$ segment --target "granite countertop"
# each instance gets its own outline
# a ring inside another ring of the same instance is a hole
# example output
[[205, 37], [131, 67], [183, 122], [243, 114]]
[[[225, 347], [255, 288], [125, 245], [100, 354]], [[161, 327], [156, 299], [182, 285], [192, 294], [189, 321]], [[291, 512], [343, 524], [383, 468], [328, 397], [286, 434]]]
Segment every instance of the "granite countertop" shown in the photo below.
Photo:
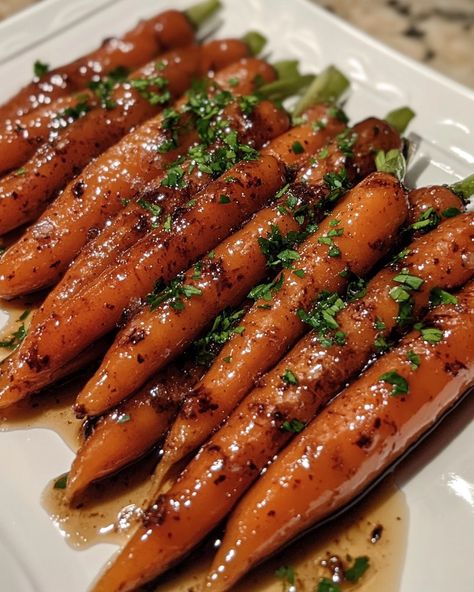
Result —
[[[473, 58], [474, 40], [474, 0], [312, 0], [401, 52], [427, 64], [461, 83], [474, 88], [474, 62]], [[4, 18], [39, 0], [0, 0], [0, 19]], [[272, 0], [260, 0], [265, 3]]]

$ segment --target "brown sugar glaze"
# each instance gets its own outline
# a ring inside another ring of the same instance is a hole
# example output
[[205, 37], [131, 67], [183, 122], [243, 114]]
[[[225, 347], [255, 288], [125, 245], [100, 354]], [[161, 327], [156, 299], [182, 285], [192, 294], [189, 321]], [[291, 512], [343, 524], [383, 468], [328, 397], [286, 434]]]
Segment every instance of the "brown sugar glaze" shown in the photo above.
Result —
[[[342, 585], [343, 590], [362, 589], [366, 592], [396, 592], [399, 588], [408, 530], [408, 511], [404, 496], [388, 478], [360, 503], [344, 515], [325, 526], [309, 533], [252, 572], [234, 588], [235, 592], [253, 591], [264, 592], [307, 592], [312, 592], [321, 577], [332, 578], [332, 572], [328, 566], [340, 560], [349, 565], [348, 557], [369, 556], [370, 567], [358, 584]], [[70, 545], [78, 549], [89, 547], [102, 541], [122, 544], [141, 515], [140, 506], [146, 498], [149, 478], [157, 461], [157, 453], [153, 452], [137, 464], [100, 483], [93, 484], [85, 496], [70, 505], [64, 502], [62, 489], [53, 488], [58, 475], [47, 486], [43, 495], [42, 504], [56, 526]], [[74, 398], [88, 376], [86, 371], [80, 376], [24, 401], [12, 410], [4, 411], [0, 417], [0, 431], [41, 428], [55, 431], [75, 451], [83, 437], [82, 423], [75, 418], [72, 408]], [[214, 543], [210, 541], [195, 552], [176, 570], [172, 570], [160, 580], [155, 592], [197, 592], [212, 560]], [[18, 328], [18, 319], [26, 308], [34, 308], [35, 302], [15, 301], [4, 306], [5, 313], [0, 322], [2, 340]], [[296, 575], [294, 587], [275, 577], [275, 571], [282, 566], [290, 566]], [[1, 350], [2, 358], [9, 352]]]

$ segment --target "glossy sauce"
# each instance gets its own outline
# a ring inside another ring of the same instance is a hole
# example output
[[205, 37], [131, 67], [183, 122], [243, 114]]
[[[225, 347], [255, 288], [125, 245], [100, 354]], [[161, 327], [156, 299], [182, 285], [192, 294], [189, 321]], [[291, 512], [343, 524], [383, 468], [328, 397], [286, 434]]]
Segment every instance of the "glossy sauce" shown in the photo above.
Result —
[[[314, 592], [320, 577], [332, 578], [332, 572], [325, 564], [339, 558], [348, 566], [347, 556], [355, 557], [366, 555], [370, 558], [370, 567], [359, 583], [350, 586], [342, 585], [343, 590], [362, 589], [366, 592], [396, 592], [399, 588], [408, 531], [408, 510], [404, 496], [388, 479], [363, 501], [345, 515], [322, 528], [309, 533], [255, 570], [234, 588], [235, 592], [282, 592]], [[74, 548], [81, 549], [103, 542], [122, 544], [140, 518], [140, 508], [147, 496], [150, 477], [156, 464], [156, 452], [138, 464], [105, 481], [93, 485], [88, 493], [71, 506], [63, 501], [63, 489], [53, 488], [58, 475], [49, 483], [43, 494], [42, 505], [67, 542]], [[13, 409], [4, 411], [0, 417], [0, 430], [43, 428], [56, 431], [73, 450], [78, 449], [82, 436], [82, 422], [76, 419], [71, 406], [88, 376], [83, 375], [22, 402]], [[196, 592], [212, 562], [213, 544], [209, 542], [175, 570], [163, 577], [155, 592]], [[5, 339], [18, 328], [20, 316], [26, 308], [31, 308], [35, 303], [16, 302], [3, 304], [0, 321], [0, 338]], [[287, 565], [292, 567], [296, 575], [295, 586], [286, 585], [275, 576], [275, 569]], [[3, 358], [9, 354], [8, 350], [0, 350]]]
[[[367, 555], [370, 562], [369, 568], [357, 584], [341, 585], [343, 592], [351, 590], [362, 590], [366, 592], [398, 592], [407, 542], [408, 528], [408, 509], [404, 494], [388, 479], [375, 490], [363, 501], [345, 515], [322, 528], [311, 532], [253, 571], [231, 590], [235, 592], [314, 592], [321, 577], [331, 579], [333, 573], [323, 564], [333, 557], [341, 558], [346, 566], [350, 564], [346, 559], [347, 554], [352, 558]], [[154, 592], [197, 592], [212, 560], [212, 547], [209, 543], [207, 549], [195, 554], [175, 571], [169, 572]], [[295, 586], [286, 585], [275, 576], [275, 571], [282, 566], [291, 566], [295, 573]]]

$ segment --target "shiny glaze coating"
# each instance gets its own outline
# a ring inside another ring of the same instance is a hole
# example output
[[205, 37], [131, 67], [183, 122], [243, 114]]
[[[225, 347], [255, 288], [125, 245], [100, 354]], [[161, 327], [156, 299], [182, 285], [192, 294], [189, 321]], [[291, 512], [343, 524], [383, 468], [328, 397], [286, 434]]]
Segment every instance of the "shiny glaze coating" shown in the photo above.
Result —
[[36, 78], [0, 107], [0, 121], [15, 118], [36, 109], [42, 105], [48, 105], [56, 98], [84, 88], [96, 75], [104, 75], [121, 66], [131, 69], [137, 68], [162, 52], [191, 44], [194, 39], [193, 27], [184, 14], [175, 10], [167, 10], [154, 17], [142, 21], [133, 29], [120, 38], [107, 38], [98, 49], [68, 64], [54, 68], [40, 78]]
[[[224, 539], [213, 564], [206, 589], [217, 592], [228, 590], [245, 572], [303, 531], [348, 503], [361, 492], [429, 428], [474, 382], [474, 283], [469, 283], [458, 296], [458, 305], [443, 305], [433, 311], [424, 321], [425, 326], [442, 330], [442, 339], [437, 343], [427, 343], [417, 331], [413, 331], [394, 349], [382, 357], [326, 407], [321, 413], [282, 453], [241, 501], [229, 520]], [[407, 380], [408, 394], [393, 395], [393, 386], [379, 378], [392, 370]], [[409, 360], [410, 351], [419, 356], [420, 364], [416, 369]]]
[[[79, 177], [74, 178], [49, 208], [4, 255], [0, 261], [0, 294], [7, 297], [17, 296], [49, 285], [57, 281], [70, 262], [87, 240], [103, 226], [108, 217], [117, 213], [124, 205], [123, 200], [133, 196], [140, 186], [159, 174], [195, 141], [196, 133], [180, 126], [179, 147], [162, 154], [156, 149], [167, 136], [162, 127], [162, 117], [157, 117], [147, 121], [88, 165]], [[13, 173], [4, 179], [0, 186], [4, 198], [0, 200], [0, 233], [39, 214], [38, 207], [53, 192], [59, 188], [57, 184], [65, 176], [74, 176], [90, 159], [89, 152], [99, 143], [102, 134], [108, 137], [116, 131], [120, 132], [115, 141], [131, 128], [160, 111], [162, 106], [152, 104], [126, 83], [113, 92], [120, 94], [121, 98], [114, 98], [118, 106], [109, 111], [101, 108], [89, 112], [64, 131], [68, 138], [58, 138], [59, 144], [64, 145], [58, 157], [56, 148], [46, 144], [40, 148], [34, 160], [39, 158], [39, 166], [27, 164], [25, 174], [19, 177]], [[212, 72], [206, 69], [213, 58], [219, 68], [238, 60], [249, 51], [244, 42], [217, 41], [175, 52], [158, 64], [142, 69], [144, 78], [156, 75], [168, 80], [168, 90], [176, 97], [186, 90], [197, 75]], [[89, 135], [86, 143], [83, 136], [84, 129]], [[101, 147], [98, 152], [111, 145], [111, 141]], [[82, 158], [81, 165], [77, 170], [78, 158]]]
[[[273, 437], [271, 444], [262, 447], [261, 436], [257, 421], [249, 416], [247, 405], [243, 403], [217, 433], [203, 446], [172, 488], [158, 499], [145, 516], [144, 523], [133, 536], [95, 588], [96, 592], [131, 590], [159, 575], [192, 548], [215, 526], [222, 520], [272, 456], [286, 440], [283, 430]], [[296, 309], [302, 306], [308, 309], [315, 295], [324, 287], [334, 290], [333, 283], [337, 283], [337, 272], [349, 264], [360, 273], [366, 272], [381, 257], [396, 235], [408, 212], [401, 185], [390, 175], [375, 172], [349, 193], [333, 213], [345, 228], [345, 234], [337, 238], [341, 254], [338, 258], [328, 258], [326, 245], [319, 244], [316, 238], [329, 230], [329, 220], [323, 222], [319, 231], [303, 243], [298, 266], [306, 271], [306, 281], [288, 274], [279, 292], [272, 299], [272, 311], [252, 308], [250, 314], [257, 310], [268, 316], [269, 322], [265, 340], [267, 344], [285, 339], [288, 326], [295, 326]], [[274, 310], [280, 311], [277, 327], [271, 321], [275, 319]], [[231, 372], [235, 367], [235, 362], [231, 363]]]
[[[100, 233], [86, 244], [67, 270], [64, 276], [57, 285], [49, 294], [40, 311], [35, 314], [33, 325], [55, 310], [62, 301], [72, 296], [86, 284], [92, 281], [108, 266], [116, 262], [119, 256], [157, 225], [165, 220], [167, 215], [190, 200], [193, 195], [205, 188], [212, 179], [212, 175], [200, 171], [194, 165], [194, 161], [189, 158], [180, 166], [184, 173], [183, 180], [187, 185], [183, 188], [176, 188], [162, 186], [165, 175], [161, 174], [154, 178], [113, 219], [108, 221]], [[250, 114], [244, 117], [236, 101], [225, 107], [219, 119], [225, 118], [237, 133], [240, 142], [259, 148], [269, 140], [274, 132], [269, 123], [281, 116], [281, 112], [269, 101], [261, 101]], [[253, 58], [246, 58], [225, 68], [215, 75], [214, 82], [222, 89], [229, 90], [227, 81], [232, 80], [232, 94], [236, 96], [252, 93], [255, 89], [255, 79], [259, 76], [268, 81], [274, 80], [275, 74], [274, 69], [264, 61]], [[142, 199], [161, 208], [161, 213], [158, 218], [140, 204]], [[210, 152], [222, 146], [221, 142], [208, 147]], [[195, 129], [192, 136], [196, 136]]]
[[427, 209], [432, 208], [441, 219], [444, 213], [450, 208], [455, 208], [461, 211], [465, 210], [461, 199], [451, 191], [448, 187], [437, 185], [419, 188], [410, 191], [408, 197], [410, 204], [409, 224], [416, 223]]
[[[87, 393], [87, 412], [95, 415], [124, 398], [142, 384], [150, 375], [183, 350], [217, 314], [225, 308], [237, 306], [252, 288], [268, 274], [267, 261], [258, 244], [259, 237], [265, 237], [272, 225], [277, 226], [284, 235], [291, 231], [303, 230], [290, 212], [286, 214], [281, 211], [289, 197], [285, 194], [277, 204], [262, 209], [240, 230], [225, 240], [214, 250], [212, 259], [206, 258], [201, 262], [200, 278], [195, 279], [196, 272], [193, 267], [184, 275], [183, 284], [199, 289], [200, 295], [184, 300], [185, 310], [176, 311], [170, 304], [162, 304], [156, 311], [146, 307], [137, 313], [117, 337], [98, 371], [83, 391]], [[291, 144], [296, 137], [305, 137], [306, 155], [324, 146], [330, 138], [343, 129], [343, 124], [328, 115], [329, 109], [322, 105], [312, 109], [307, 115], [308, 122], [292, 130], [288, 136]], [[318, 192], [311, 193], [308, 186], [295, 208], [317, 205], [320, 196]], [[311, 122], [318, 121], [324, 116], [328, 124], [321, 130], [314, 130]], [[298, 154], [292, 161], [292, 166], [296, 167], [302, 155]], [[134, 337], [139, 334], [140, 341]], [[280, 146], [283, 140], [278, 139]]]
[[[246, 329], [241, 338], [237, 335], [227, 344], [206, 375], [193, 392], [193, 396], [187, 399], [170, 431], [165, 443], [161, 471], [168, 464], [172, 464], [200, 445], [227, 416], [251, 388], [259, 377], [279, 360], [291, 343], [297, 339], [303, 329], [302, 325], [293, 318], [283, 339], [276, 327], [286, 323], [287, 316], [280, 317], [280, 310], [275, 309], [274, 326], [270, 327], [268, 311], [259, 308], [261, 302], [255, 305], [252, 311], [242, 322]], [[387, 129], [384, 121], [374, 125], [374, 120], [367, 120], [354, 126], [358, 139], [354, 147], [354, 157], [352, 164], [353, 177], [359, 174], [364, 176], [374, 169], [373, 152], [375, 146], [385, 150], [397, 147], [400, 138], [392, 133], [388, 136], [379, 134], [378, 129]], [[327, 157], [318, 160], [317, 175], [314, 167], [311, 175], [306, 181], [306, 185], [321, 190], [324, 197], [328, 190], [323, 178], [327, 172], [338, 171], [343, 161], [335, 141], [329, 148]], [[343, 289], [347, 283], [335, 272], [326, 279], [325, 260], [321, 259], [314, 265], [321, 283], [315, 292], [309, 292], [309, 303], [321, 289]], [[299, 183], [307, 176], [307, 168], [303, 168], [298, 177]], [[225, 361], [232, 358], [232, 372], [228, 371], [229, 364]], [[330, 265], [339, 267], [340, 262], [336, 259]], [[300, 261], [295, 261], [295, 267], [300, 268]], [[320, 235], [316, 234], [313, 241], [317, 242]], [[301, 281], [302, 291], [305, 284], [304, 277]], [[296, 303], [298, 297], [295, 293], [292, 297]], [[320, 243], [318, 250], [324, 252]], [[383, 142], [378, 145], [379, 137]], [[367, 154], [373, 158], [369, 161]]]
[[[98, 277], [96, 283], [69, 300], [30, 335], [28, 346], [19, 350], [19, 360], [14, 372], [2, 375], [3, 388], [0, 397], [0, 406], [9, 404], [25, 396], [35, 383], [41, 383], [41, 376], [71, 359], [96, 339], [111, 330], [120, 319], [124, 310], [138, 298], [144, 297], [153, 290], [155, 284], [161, 277], [166, 283], [218, 243], [234, 229], [272, 197], [285, 180], [284, 166], [272, 156], [262, 156], [257, 160], [238, 164], [196, 196], [196, 205], [177, 216], [169, 231], [162, 227], [155, 229], [128, 250], [121, 261]], [[231, 200], [225, 209], [220, 202], [220, 196], [225, 193]]]
[[191, 361], [169, 366], [150, 380], [135, 395], [112, 412], [99, 420], [80, 448], [68, 474], [65, 496], [70, 500], [79, 494], [92, 482], [114, 473], [150, 450], [166, 432], [183, 399], [204, 372], [204, 367]]
[[[51, 104], [40, 107], [33, 112], [7, 122], [4, 129], [0, 129], [0, 174], [4, 174], [12, 170], [17, 169], [31, 158], [39, 147], [47, 141], [54, 142], [60, 131], [72, 123], [73, 119], [64, 115], [65, 110], [77, 107], [80, 102], [86, 100], [91, 108], [97, 106], [96, 96], [89, 90], [85, 90], [78, 95], [72, 95], [56, 99]], [[22, 168], [18, 174], [22, 173]]]

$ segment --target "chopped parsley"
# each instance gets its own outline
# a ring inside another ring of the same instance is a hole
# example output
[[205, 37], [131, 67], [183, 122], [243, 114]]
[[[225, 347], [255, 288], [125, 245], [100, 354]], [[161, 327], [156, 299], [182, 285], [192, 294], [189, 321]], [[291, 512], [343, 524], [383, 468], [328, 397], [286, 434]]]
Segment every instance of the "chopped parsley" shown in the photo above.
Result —
[[293, 385], [298, 385], [298, 380], [294, 373], [289, 369], [287, 368], [281, 378], [285, 383]]
[[305, 152], [305, 150], [303, 146], [300, 141], [294, 141], [292, 145], [292, 152], [295, 154], [301, 154]]
[[391, 263], [393, 264], [405, 258], [412, 253], [411, 249], [407, 248], [405, 248], [397, 254], [392, 258]]
[[242, 112], [246, 115], [251, 115], [256, 105], [260, 102], [260, 98], [255, 95], [248, 95], [240, 98], [239, 103], [240, 108]]
[[262, 299], [270, 302], [273, 297], [281, 288], [283, 284], [284, 280], [284, 275], [280, 273], [272, 282], [265, 284], [261, 284], [252, 289], [249, 293], [248, 297], [255, 300]]
[[347, 175], [346, 169], [342, 169], [337, 172], [330, 172], [325, 174], [323, 178], [327, 188], [330, 190], [326, 199], [331, 203], [337, 200], [350, 188], [350, 184]]
[[451, 207], [449, 208], [448, 208], [442, 212], [442, 216], [446, 218], [451, 218], [461, 214], [461, 210], [455, 207]]
[[65, 489], [67, 485], [68, 473], [64, 473], [57, 478], [54, 483], [53, 486], [54, 489]]
[[219, 199], [219, 203], [222, 204], [227, 204], [231, 202], [231, 200], [229, 197], [229, 196], [222, 194], [224, 195], [220, 195]]
[[[236, 310], [224, 309], [215, 319], [208, 333], [198, 340], [194, 342], [193, 347], [195, 353], [196, 361], [201, 365], [207, 366], [211, 364], [213, 360], [221, 348], [230, 338], [233, 334], [242, 334], [244, 329], [239, 323], [245, 313], [245, 309]], [[227, 363], [231, 363], [231, 358], [229, 357], [223, 359]]]
[[19, 346], [25, 338], [27, 334], [27, 329], [24, 321], [26, 320], [29, 315], [31, 311], [26, 309], [20, 316], [16, 322], [20, 324], [17, 330], [12, 333], [9, 337], [1, 341], [0, 342], [0, 348], [2, 348], [10, 350], [14, 350], [19, 347]]
[[180, 126], [181, 122], [181, 114], [172, 108], [168, 108], [163, 111], [161, 128], [166, 132], [167, 138], [157, 147], [158, 153], [165, 153], [177, 148], [178, 144]]
[[349, 119], [344, 111], [340, 107], [336, 106], [333, 106], [329, 108], [328, 113], [329, 116], [334, 118], [343, 123], [347, 124], [349, 121]]
[[367, 291], [367, 282], [363, 278], [359, 277], [352, 273], [352, 278], [349, 282], [347, 288], [346, 296], [349, 302], [353, 302], [354, 301], [362, 298], [366, 295]]
[[39, 61], [41, 60], [36, 60], [33, 66], [33, 70], [35, 77], [40, 78], [49, 72], [50, 68], [49, 64]]
[[417, 220], [409, 226], [410, 229], [415, 231], [420, 230], [427, 231], [437, 227], [440, 221], [440, 216], [438, 215], [433, 207], [429, 207], [421, 213]]
[[404, 326], [411, 318], [413, 306], [412, 291], [420, 289], [424, 282], [422, 278], [410, 274], [405, 267], [401, 272], [394, 276], [393, 281], [401, 284], [390, 289], [389, 294], [392, 299], [399, 304], [399, 310], [397, 320], [397, 324]]
[[345, 570], [344, 575], [346, 580], [352, 583], [358, 582], [367, 570], [369, 566], [369, 558], [366, 556], [362, 556], [355, 558], [353, 565]]
[[412, 350], [411, 350], [407, 352], [407, 358], [409, 362], [410, 362], [413, 369], [417, 369], [419, 367], [420, 363], [420, 357]]
[[414, 329], [420, 331], [422, 339], [427, 342], [433, 344], [440, 342], [443, 338], [443, 332], [439, 329], [432, 327], [426, 327], [421, 323], [417, 323], [414, 325]]
[[179, 159], [167, 169], [167, 173], [166, 177], [162, 180], [161, 185], [167, 187], [177, 189], [181, 189], [186, 187], [187, 183], [185, 177], [185, 172], [181, 165], [183, 159]]
[[78, 103], [74, 106], [68, 107], [60, 112], [56, 115], [56, 119], [63, 119], [73, 121], [75, 121], [90, 111], [91, 108], [88, 101], [88, 96], [78, 97]]
[[357, 139], [357, 134], [350, 130], [351, 129], [347, 129], [342, 132], [336, 136], [337, 145], [339, 150], [344, 157], [350, 158], [354, 156], [352, 149]]
[[424, 280], [416, 276], [409, 274], [408, 269], [403, 269], [400, 273], [393, 278], [393, 281], [407, 286], [413, 290], [419, 290], [423, 284]]
[[157, 220], [162, 212], [162, 208], [160, 205], [150, 202], [143, 198], [137, 199], [137, 204], [143, 209], [150, 213], [151, 217], [152, 227], [157, 227], [158, 225]]
[[201, 279], [202, 275], [202, 261], [199, 261], [193, 265], [193, 270], [192, 279]]
[[27, 172], [26, 168], [25, 167], [21, 167], [16, 170], [15, 169], [14, 175], [17, 176], [24, 176]]
[[323, 291], [315, 305], [309, 313], [302, 309], [298, 309], [297, 314], [298, 318], [303, 322], [308, 324], [315, 330], [319, 340], [325, 347], [329, 347], [335, 343], [343, 346], [345, 342], [345, 334], [339, 330], [339, 325], [335, 317], [345, 306], [344, 302], [336, 292], [332, 292]]
[[171, 93], [168, 89], [168, 80], [161, 76], [155, 76], [148, 78], [139, 78], [130, 80], [130, 86], [134, 89], [146, 100], [152, 105], [162, 105], [170, 101], [171, 97]]
[[430, 297], [430, 306], [437, 306], [441, 304], [452, 304], [454, 305], [458, 303], [457, 297], [442, 289], [438, 287], [436, 287], [431, 290]]
[[329, 247], [328, 252], [329, 257], [336, 257], [340, 256], [341, 252], [338, 246], [334, 242], [334, 237], [342, 236], [344, 232], [344, 228], [333, 228], [325, 234], [318, 238], [318, 243], [326, 245]]
[[287, 420], [282, 423], [281, 428], [284, 431], [297, 434], [301, 432], [304, 429], [305, 425], [304, 423], [296, 419], [291, 419], [293, 420]]
[[403, 377], [396, 371], [390, 371], [383, 374], [379, 377], [379, 380], [387, 383], [393, 386], [393, 389], [390, 396], [396, 396], [406, 394], [409, 392], [408, 381]]
[[126, 80], [128, 75], [128, 69], [122, 66], [120, 66], [113, 70], [106, 76], [90, 82], [89, 87], [99, 100], [102, 107], [108, 110], [110, 110], [116, 107], [116, 102], [111, 98], [112, 92], [116, 85]]
[[378, 330], [384, 330], [386, 327], [385, 323], [383, 321], [380, 317], [377, 316], [374, 322], [374, 328]]
[[281, 580], [284, 584], [288, 584], [292, 587], [295, 583], [295, 572], [293, 568], [289, 566], [280, 566], [275, 572], [275, 577]]
[[170, 213], [169, 215], [167, 215], [163, 224], [163, 230], [166, 232], [171, 232], [172, 228], [172, 217]]
[[317, 585], [316, 592], [342, 592], [341, 588], [338, 584], [327, 578], [321, 578]]
[[167, 303], [175, 310], [180, 311], [186, 307], [182, 298], [189, 299], [194, 296], [199, 296], [202, 294], [202, 290], [192, 285], [187, 284], [183, 284], [184, 274], [180, 274], [175, 278], [164, 288], [159, 284], [152, 293], [148, 296], [147, 301], [150, 306], [151, 310], [155, 310], [160, 304]]

